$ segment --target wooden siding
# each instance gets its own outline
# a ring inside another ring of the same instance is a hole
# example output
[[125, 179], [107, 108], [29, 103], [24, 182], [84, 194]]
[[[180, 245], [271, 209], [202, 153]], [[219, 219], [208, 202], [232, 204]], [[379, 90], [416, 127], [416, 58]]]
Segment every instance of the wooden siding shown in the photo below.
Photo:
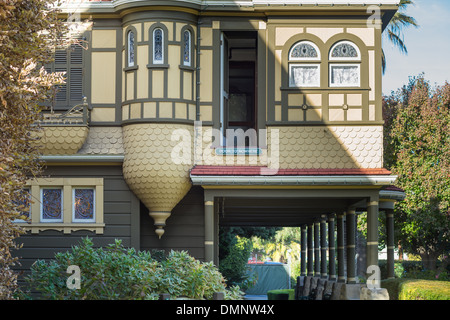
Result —
[[139, 249], [139, 201], [129, 189], [123, 178], [121, 166], [57, 166], [47, 168], [44, 175], [55, 178], [60, 177], [70, 177], [85, 178], [100, 177], [104, 178], [104, 220], [105, 226], [103, 234], [97, 234], [94, 232], [79, 230], [68, 234], [58, 231], [50, 230], [42, 231], [37, 234], [26, 234], [21, 236], [17, 239], [17, 243], [23, 244], [23, 247], [15, 253], [20, 259], [20, 265], [16, 266], [16, 270], [24, 271], [24, 275], [28, 273], [31, 266], [38, 259], [52, 259], [56, 252], [63, 252], [80, 243], [82, 237], [89, 237], [93, 240], [95, 247], [105, 246], [114, 242], [115, 239], [121, 239], [124, 246]]
[[188, 193], [173, 210], [171, 216], [166, 220], [165, 232], [160, 240], [154, 232], [155, 228], [153, 219], [149, 216], [148, 211], [144, 206], [141, 206], [141, 241], [141, 250], [150, 250], [155, 249], [168, 251], [173, 250], [179, 251], [183, 250], [188, 252], [193, 257], [200, 260], [204, 260], [204, 223], [203, 190], [201, 187], [192, 187]]

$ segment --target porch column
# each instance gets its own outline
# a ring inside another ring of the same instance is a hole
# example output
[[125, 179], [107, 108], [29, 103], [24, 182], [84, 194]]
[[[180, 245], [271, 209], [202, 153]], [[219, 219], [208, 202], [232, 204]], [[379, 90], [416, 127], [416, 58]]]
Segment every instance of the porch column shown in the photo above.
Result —
[[320, 277], [320, 240], [319, 225], [320, 225], [318, 221], [317, 221], [315, 222], [314, 223], [314, 276], [316, 277]]
[[345, 270], [345, 250], [344, 231], [345, 227], [344, 226], [344, 215], [343, 213], [339, 213], [338, 215], [337, 213], [337, 249], [338, 271], [338, 282], [344, 282], [346, 281]]
[[354, 208], [350, 208], [346, 213], [347, 239], [347, 283], [356, 283], [356, 267], [355, 263], [356, 247], [356, 216]]
[[205, 239], [204, 241], [205, 259], [206, 262], [210, 262], [217, 263], [214, 260], [214, 202], [213, 198], [208, 199], [206, 197], [204, 202], [205, 220]]
[[367, 244], [366, 248], [367, 254], [367, 267], [373, 265], [378, 265], [378, 208], [379, 204], [378, 201], [378, 197], [371, 197], [367, 204]]
[[301, 274], [299, 275], [304, 276], [306, 276], [306, 261], [307, 243], [307, 238], [306, 240], [307, 234], [307, 229], [306, 225], [302, 225], [301, 228]]
[[320, 222], [320, 249], [321, 269], [321, 277], [323, 278], [327, 278], [327, 237], [326, 239], [327, 234], [326, 221], [326, 216], [322, 214]]
[[314, 272], [313, 274], [313, 225], [311, 224], [310, 223], [307, 227], [307, 242], [308, 242], [307, 246], [308, 254], [307, 259], [308, 257], [307, 264], [307, 270], [308, 276], [313, 276]]
[[386, 211], [385, 209], [386, 215], [386, 221], [387, 243], [387, 279], [391, 279], [395, 278], [394, 267], [394, 250], [395, 246], [394, 241], [394, 217], [393, 210], [391, 209], [387, 209]]
[[336, 280], [335, 249], [335, 221], [334, 223], [335, 216], [334, 214], [330, 214], [328, 220], [328, 251], [329, 255], [328, 259], [329, 269], [329, 279], [332, 280]]

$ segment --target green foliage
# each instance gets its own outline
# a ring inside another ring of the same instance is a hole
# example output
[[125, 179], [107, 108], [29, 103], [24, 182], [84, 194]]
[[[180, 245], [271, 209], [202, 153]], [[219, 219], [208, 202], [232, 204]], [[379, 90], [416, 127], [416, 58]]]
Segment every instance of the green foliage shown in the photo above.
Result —
[[426, 280], [408, 279], [405, 278], [401, 279], [381, 280], [381, 287], [386, 288], [389, 293], [390, 300], [450, 300], [450, 281], [436, 281]]
[[[194, 299], [212, 299], [214, 292], [225, 292], [225, 299], [239, 299], [243, 296], [239, 289], [235, 287], [227, 289], [224, 279], [213, 263], [202, 263], [192, 257], [186, 252], [171, 251], [167, 256], [154, 259], [151, 253], [123, 247], [120, 240], [104, 248], [94, 248], [92, 240], [88, 238], [84, 238], [79, 246], [75, 246], [69, 251], [57, 253], [54, 259], [48, 262], [41, 260], [36, 261], [31, 268], [31, 275], [26, 278], [30, 292], [39, 292], [42, 298], [46, 299], [67, 300], [75, 299], [86, 300], [157, 300], [160, 293], [169, 293], [172, 298], [183, 296]], [[79, 266], [81, 273], [80, 289], [69, 289], [66, 282], [70, 275], [66, 271], [70, 265]]]
[[419, 254], [428, 269], [434, 269], [438, 256], [450, 252], [450, 218], [449, 214], [450, 200], [450, 83], [432, 89], [421, 74], [419, 77], [411, 78], [410, 83], [401, 90], [385, 99], [383, 107], [385, 121], [385, 166], [398, 176], [398, 186], [406, 192], [406, 199], [396, 205], [395, 224], [398, 231], [397, 236], [406, 251]]
[[[276, 290], [270, 290], [267, 292], [268, 300], [295, 300], [295, 289], [280, 289]], [[287, 294], [288, 299], [285, 299], [286, 297]]]
[[248, 273], [248, 259], [252, 250], [252, 244], [250, 239], [241, 237], [235, 235], [234, 239], [229, 245], [228, 250], [228, 254], [220, 261], [219, 266], [219, 270], [224, 276], [227, 280], [228, 285], [237, 285], [245, 290], [254, 284], [254, 279]]

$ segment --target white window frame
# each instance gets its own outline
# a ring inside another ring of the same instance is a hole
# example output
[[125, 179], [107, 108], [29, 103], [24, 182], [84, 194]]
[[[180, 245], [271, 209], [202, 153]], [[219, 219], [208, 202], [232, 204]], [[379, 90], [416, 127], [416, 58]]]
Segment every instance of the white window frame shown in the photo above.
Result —
[[[330, 63], [329, 68], [329, 81], [330, 87], [360, 87], [361, 83], [361, 75], [360, 64], [346, 64]], [[332, 82], [332, 68], [335, 67], [356, 67], [358, 71], [359, 76], [358, 79], [358, 83], [356, 84], [346, 84], [348, 83], [341, 84], [337, 84]]]
[[[347, 40], [343, 40], [336, 43], [332, 46], [329, 52], [329, 61], [350, 61], [348, 60], [356, 61], [360, 61], [361, 59], [361, 54], [360, 50], [358, 46], [352, 42]], [[348, 44], [352, 46], [357, 52], [357, 57], [332, 57], [332, 53], [337, 46], [341, 44]]]
[[[165, 62], [164, 60], [165, 56], [164, 45], [165, 47], [164, 38], [164, 31], [162, 28], [158, 27], [154, 28], [152, 34], [153, 47], [152, 58], [153, 64], [164, 64]], [[155, 57], [155, 48], [156, 50], [155, 41], [155, 34], [157, 30], [160, 30], [161, 32], [161, 60], [156, 60]]]
[[[51, 186], [44, 186], [40, 188], [40, 221], [44, 223], [60, 223], [64, 221], [64, 192], [63, 187]], [[58, 219], [45, 219], [43, 216], [43, 205], [44, 201], [43, 197], [43, 193], [45, 189], [54, 189], [61, 190], [61, 217]]]
[[[72, 188], [72, 222], [79, 223], [92, 223], [96, 221], [96, 188], [94, 187], [89, 187], [83, 186], [81, 187], [75, 186], [73, 187]], [[75, 198], [75, 190], [77, 190], [78, 189], [88, 189], [93, 191], [93, 217], [90, 219], [79, 219], [75, 218], [75, 203], [76, 205]]]
[[[294, 88], [305, 88], [310, 87], [308, 88], [316, 87], [320, 87], [320, 81], [321, 83], [320, 76], [320, 72], [321, 74], [320, 68], [320, 64], [306, 64], [290, 63], [289, 66], [289, 87]], [[301, 85], [299, 86], [294, 83], [292, 83], [292, 71], [293, 67], [317, 67], [317, 71], [319, 76], [317, 81], [318, 82], [313, 84], [307, 85]]]
[[[298, 42], [297, 42], [290, 48], [288, 57], [289, 61], [320, 61], [321, 59], [321, 53], [317, 45], [314, 43], [310, 41], [300, 41]], [[318, 57], [310, 57], [306, 58], [298, 57], [292, 57], [292, 52], [294, 48], [298, 45], [303, 44], [301, 43], [305, 43], [311, 45], [316, 51], [318, 55]]]

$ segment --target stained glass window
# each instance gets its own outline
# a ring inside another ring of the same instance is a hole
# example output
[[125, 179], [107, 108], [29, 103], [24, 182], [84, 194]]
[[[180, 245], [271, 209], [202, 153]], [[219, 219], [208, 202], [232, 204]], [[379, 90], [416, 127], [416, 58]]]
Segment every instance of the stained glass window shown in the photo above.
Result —
[[77, 222], [84, 221], [94, 221], [95, 205], [95, 193], [94, 189], [88, 188], [74, 188], [73, 193], [73, 220]]
[[43, 188], [41, 192], [41, 221], [50, 222], [58, 222], [62, 221], [63, 215], [62, 217], [63, 209], [63, 193], [61, 188]]
[[187, 66], [190, 66], [191, 64], [191, 34], [189, 30], [185, 30], [183, 34], [183, 42], [184, 46], [183, 55], [183, 64]]
[[130, 67], [134, 66], [135, 58], [135, 41], [134, 32], [130, 31], [128, 33], [128, 67]]
[[355, 59], [359, 58], [359, 53], [356, 47], [356, 46], [349, 42], [345, 41], [346, 42], [341, 42], [334, 46], [331, 51], [330, 59]]
[[290, 58], [291, 60], [310, 59], [318, 59], [319, 57], [318, 49], [316, 49], [315, 45], [309, 42], [307, 42], [303, 41], [293, 46], [290, 52]]
[[360, 76], [359, 65], [330, 65], [330, 81], [331, 86], [350, 86], [352, 87], [360, 85]]
[[320, 70], [319, 65], [298, 65], [292, 64], [294, 65], [290, 65], [290, 74], [289, 85], [292, 87], [316, 87], [320, 86]]
[[163, 64], [164, 62], [163, 34], [163, 30], [159, 28], [158, 28], [153, 31], [153, 63], [156, 64]]

